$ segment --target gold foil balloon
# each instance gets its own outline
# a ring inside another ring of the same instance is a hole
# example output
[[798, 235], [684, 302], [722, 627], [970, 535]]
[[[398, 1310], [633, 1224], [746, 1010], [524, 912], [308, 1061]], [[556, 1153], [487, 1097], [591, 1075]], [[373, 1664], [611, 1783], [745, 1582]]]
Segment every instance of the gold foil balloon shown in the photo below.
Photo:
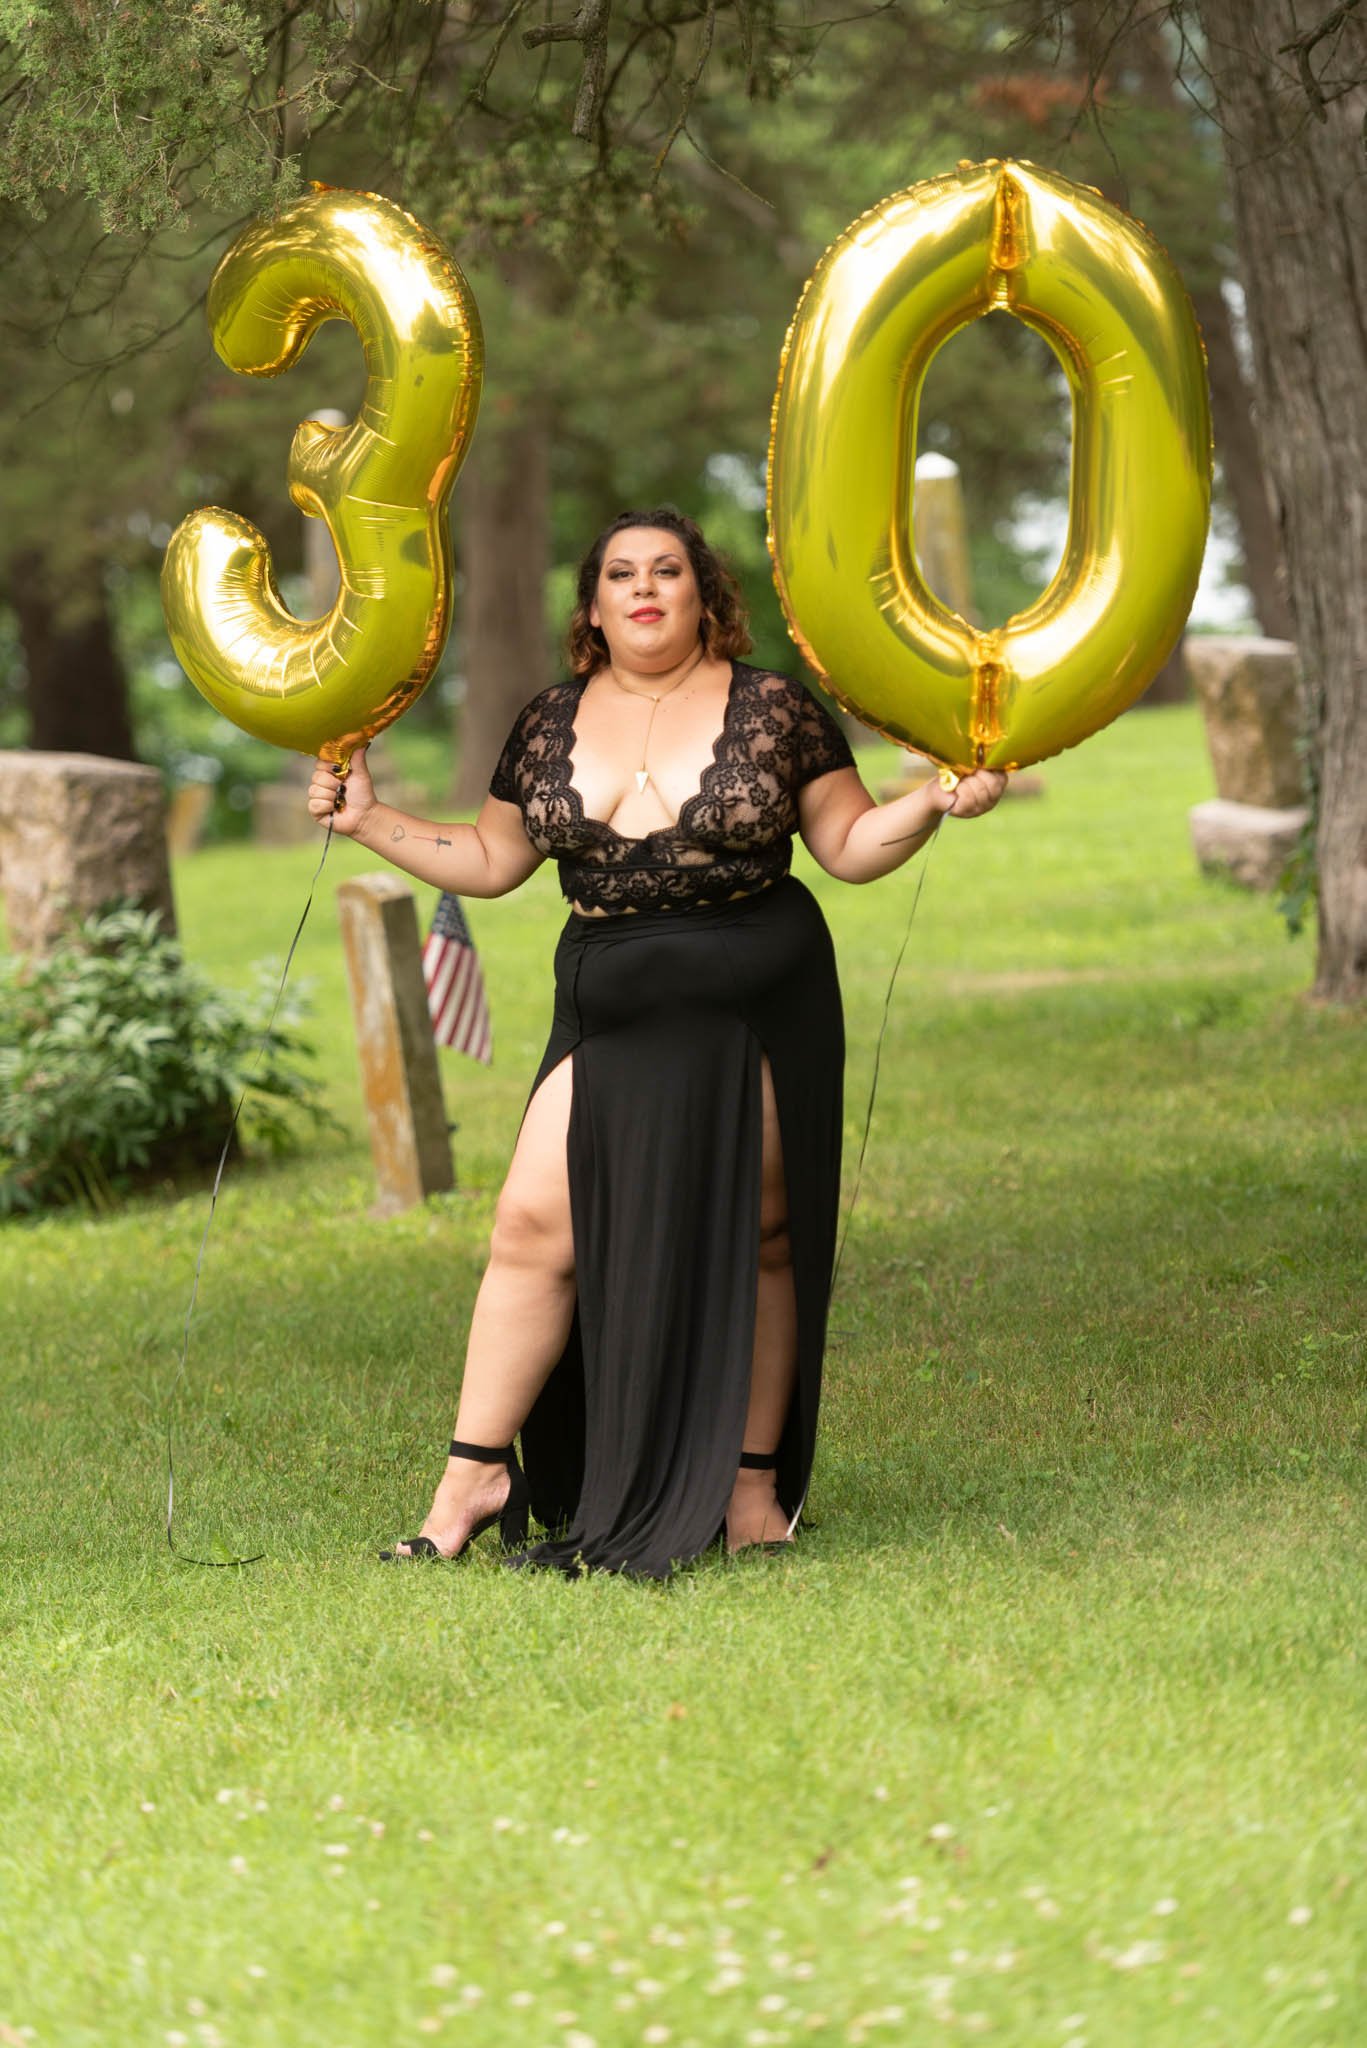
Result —
[[[1180, 634], [1196, 588], [1209, 520], [1211, 445], [1204, 352], [1190, 303], [1169, 257], [1139, 224], [1090, 190], [1028, 164], [989, 161], [917, 184], [864, 214], [824, 255], [799, 302], [785, 345], [775, 401], [769, 471], [770, 546], [781, 599], [803, 654], [861, 721], [957, 770], [1021, 767], [1084, 739], [1133, 702], [1157, 672]], [[993, 629], [978, 631], [929, 592], [918, 565], [912, 513], [918, 398], [931, 357], [958, 328], [999, 308], [1044, 335], [1063, 365], [1074, 400], [1069, 535], [1057, 575], [1032, 607]]]
[[353, 751], [407, 709], [430, 679], [449, 629], [452, 574], [446, 504], [473, 430], [481, 385], [482, 339], [474, 300], [455, 262], [418, 222], [391, 201], [369, 194], [316, 186], [310, 196], [245, 231], [226, 253], [211, 282], [206, 310], [216, 350], [232, 369], [251, 376], [276, 376], [297, 362], [317, 328], [330, 318], [350, 321], [362, 341], [368, 382], [359, 417], [340, 429], [307, 420], [297, 429], [289, 455], [289, 495], [304, 512], [327, 521], [340, 564], [340, 593], [326, 618], [296, 621], [279, 598], [266, 541], [245, 518], [216, 508], [196, 511], [180, 524], [166, 551], [161, 596], [172, 647], [189, 677], [219, 711], [252, 735], [310, 754], [326, 754], [343, 772]]

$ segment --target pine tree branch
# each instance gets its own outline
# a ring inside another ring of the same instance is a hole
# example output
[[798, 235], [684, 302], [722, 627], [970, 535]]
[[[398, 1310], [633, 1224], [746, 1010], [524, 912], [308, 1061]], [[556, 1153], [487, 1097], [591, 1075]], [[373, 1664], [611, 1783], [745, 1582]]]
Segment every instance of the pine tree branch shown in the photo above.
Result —
[[527, 49], [534, 49], [553, 42], [578, 41], [583, 48], [583, 69], [571, 127], [572, 134], [579, 139], [591, 139], [600, 114], [606, 66], [608, 29], [612, 0], [582, 0], [572, 22], [545, 24], [523, 31], [522, 42]]

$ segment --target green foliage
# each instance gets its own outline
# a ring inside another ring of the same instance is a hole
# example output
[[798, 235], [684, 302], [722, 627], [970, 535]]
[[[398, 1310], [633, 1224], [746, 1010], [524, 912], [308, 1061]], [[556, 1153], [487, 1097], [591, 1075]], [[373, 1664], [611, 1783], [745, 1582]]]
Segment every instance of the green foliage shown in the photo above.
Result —
[[316, 1081], [297, 1067], [310, 1050], [294, 1028], [302, 1007], [298, 991], [286, 996], [272, 1019], [272, 971], [261, 969], [258, 992], [248, 998], [219, 989], [183, 959], [179, 946], [163, 934], [156, 916], [125, 905], [86, 920], [72, 939], [42, 960], [0, 962], [0, 1216], [78, 1201], [103, 1210], [133, 1184], [210, 1163], [224, 1144], [235, 1100], [248, 1089], [241, 1125], [273, 1152], [285, 1152], [296, 1140], [292, 1111], [316, 1125], [327, 1120]]
[[[0, 185], [33, 215], [44, 219], [56, 195], [77, 197], [92, 204], [108, 234], [146, 234], [181, 221], [196, 200], [227, 210], [253, 210], [271, 196], [290, 197], [299, 185], [298, 164], [282, 149], [287, 112], [308, 122], [327, 112], [333, 91], [347, 78], [345, 17], [331, 5], [284, 9], [267, 0], [158, 0], [111, 7], [56, 0], [35, 7], [26, 0], [0, 0], [0, 53], [7, 69], [6, 116], [0, 135]], [[290, 62], [290, 27], [296, 13], [306, 65]]]

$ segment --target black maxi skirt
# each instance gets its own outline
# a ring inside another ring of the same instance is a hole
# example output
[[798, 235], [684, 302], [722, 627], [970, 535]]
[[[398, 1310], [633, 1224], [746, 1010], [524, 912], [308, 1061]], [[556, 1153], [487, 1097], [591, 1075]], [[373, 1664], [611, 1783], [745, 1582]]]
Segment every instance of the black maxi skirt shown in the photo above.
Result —
[[792, 876], [762, 892], [724, 905], [592, 919], [571, 915], [556, 949], [554, 1022], [532, 1093], [567, 1054], [572, 1057], [573, 1097], [567, 1147], [578, 1300], [570, 1341], [524, 1425], [521, 1442], [535, 1516], [553, 1533], [513, 1562], [562, 1570], [605, 1569], [658, 1579], [705, 1550], [723, 1529], [747, 1415], [756, 1311], [762, 1151], [762, 1057], [769, 1060], [781, 1133], [797, 1308], [796, 1389], [777, 1449], [778, 1500], [794, 1521], [806, 1496], [813, 1456], [838, 1206], [844, 1048], [842, 1014], [832, 941], [816, 901]]

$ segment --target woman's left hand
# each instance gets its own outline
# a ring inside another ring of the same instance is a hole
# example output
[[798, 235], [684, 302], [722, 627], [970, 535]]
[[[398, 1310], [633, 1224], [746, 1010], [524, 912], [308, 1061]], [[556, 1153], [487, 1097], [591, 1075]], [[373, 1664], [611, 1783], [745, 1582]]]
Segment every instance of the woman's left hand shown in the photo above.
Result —
[[1005, 771], [983, 768], [962, 777], [944, 805], [945, 814], [957, 818], [971, 818], [983, 815], [995, 807], [1005, 790], [1008, 778]]

